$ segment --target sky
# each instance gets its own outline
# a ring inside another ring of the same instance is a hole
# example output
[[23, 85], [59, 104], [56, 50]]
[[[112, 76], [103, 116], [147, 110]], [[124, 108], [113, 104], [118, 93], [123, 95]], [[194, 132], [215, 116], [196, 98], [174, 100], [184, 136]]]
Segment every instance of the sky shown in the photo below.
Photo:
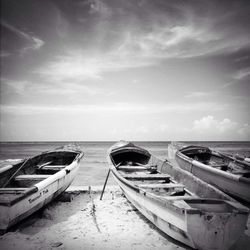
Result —
[[250, 135], [250, 14], [250, 1], [216, 0], [153, 0], [5, 0], [1, 0], [1, 33], [0, 56], [1, 64], [0, 87], [0, 141], [114, 141], [118, 140], [151, 141], [179, 140], [184, 141], [231, 140], [250, 141]]

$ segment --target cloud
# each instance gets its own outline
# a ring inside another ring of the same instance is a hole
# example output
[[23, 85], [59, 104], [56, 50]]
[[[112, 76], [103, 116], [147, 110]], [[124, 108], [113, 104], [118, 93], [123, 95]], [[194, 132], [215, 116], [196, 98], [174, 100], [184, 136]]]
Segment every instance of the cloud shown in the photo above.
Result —
[[[149, 104], [141, 103], [143, 104], [133, 103], [118, 103], [94, 105], [59, 105], [55, 106], [33, 105], [1, 105], [1, 113], [28, 115], [33, 114], [43, 113], [47, 113], [82, 114], [88, 113], [103, 114], [103, 113], [110, 114], [134, 114], [138, 115], [161, 114], [176, 113], [183, 114], [183, 113], [203, 111], [204, 112], [211, 111], [222, 111], [226, 107], [215, 103], [206, 103], [206, 102], [183, 104], [178, 103], [160, 104]], [[164, 127], [160, 128], [164, 130]]]
[[242, 69], [235, 70], [235, 72], [231, 73], [231, 81], [224, 84], [220, 86], [219, 85], [219, 89], [225, 89], [236, 85], [241, 83], [243, 81], [247, 79], [250, 75], [250, 67], [242, 67]]
[[18, 80], [20, 81], [15, 80], [11, 80], [6, 78], [0, 78], [1, 86], [1, 90], [2, 94], [4, 94], [10, 90], [13, 94], [13, 92], [21, 95], [25, 94], [28, 86], [31, 85], [28, 81], [24, 80]]
[[106, 18], [111, 16], [112, 14], [112, 12], [111, 8], [109, 8], [107, 4], [100, 0], [90, 0], [90, 13], [92, 14], [96, 14], [96, 13], [100, 14], [104, 17]]
[[138, 121], [136, 122], [137, 126], [132, 122], [129, 124], [125, 124], [123, 123], [118, 125], [114, 127], [110, 126], [106, 133], [110, 133], [111, 138], [118, 139], [125, 138], [123, 139], [130, 140], [143, 140], [141, 141], [149, 140], [153, 140], [151, 139], [162, 141], [169, 137], [169, 131], [170, 133], [173, 131], [171, 127], [168, 124], [164, 123], [154, 123], [156, 122], [148, 123], [150, 122], [145, 123]]
[[189, 58], [216, 54], [231, 53], [232, 51], [241, 49], [249, 45], [248, 42], [249, 37], [247, 35], [243, 40], [238, 40], [232, 37], [232, 38], [228, 40], [220, 32], [209, 30], [206, 26], [202, 27], [195, 24], [183, 24], [183, 26], [167, 27], [154, 27], [151, 32], [142, 34], [130, 34], [124, 42], [119, 48], [119, 52], [125, 55], [131, 55], [135, 53], [142, 57], [146, 57], [162, 59], [177, 58]]
[[246, 123], [246, 124], [243, 125], [238, 131], [239, 134], [243, 136], [244, 136], [249, 139], [250, 137], [250, 125]]
[[214, 119], [214, 117], [209, 115], [209, 116], [203, 118], [199, 120], [195, 120], [193, 126], [193, 130], [198, 131], [196, 132], [204, 133], [211, 130], [215, 130], [220, 133], [221, 131], [222, 133], [229, 130], [234, 130], [237, 124], [234, 122], [233, 122], [226, 118], [221, 121]]
[[190, 92], [186, 94], [185, 97], [188, 98], [200, 98], [210, 96], [214, 93], [211, 92]]
[[200, 135], [204, 136], [204, 140], [208, 140], [212, 138], [213, 141], [215, 137], [218, 140], [222, 139], [223, 140], [228, 140], [232, 139], [236, 140], [238, 139], [249, 140], [250, 138], [250, 128], [249, 124], [240, 124], [227, 118], [220, 120], [222, 121], [215, 119], [213, 116], [209, 115], [193, 122], [193, 125], [191, 129], [186, 129], [187, 133], [189, 131], [196, 134], [200, 136]]
[[1, 25], [14, 33], [25, 40], [26, 42], [26, 46], [20, 49], [20, 53], [21, 55], [29, 51], [30, 50], [37, 50], [41, 48], [44, 45], [44, 41], [43, 41], [39, 38], [33, 35], [29, 34], [25, 32], [20, 29], [17, 28], [2, 20], [1, 21]]
[[250, 67], [246, 68], [245, 68], [238, 71], [233, 77], [233, 78], [237, 80], [241, 80], [249, 76], [250, 76]]
[[101, 54], [92, 54], [85, 51], [71, 51], [64, 55], [58, 56], [57, 55], [56, 59], [33, 71], [35, 73], [40, 75], [44, 77], [51, 82], [56, 81], [60, 82], [69, 79], [78, 80], [82, 80], [91, 79], [98, 80], [102, 79], [102, 74], [106, 72], [113, 72], [131, 68], [147, 66], [153, 63], [146, 60], [142, 61], [135, 57], [131, 58], [127, 58], [122, 56], [115, 52]]
[[[160, 64], [165, 59], [180, 59], [231, 53], [249, 46], [250, 34], [244, 26], [239, 29], [236, 24], [242, 13], [241, 6], [232, 10], [228, 7], [213, 1], [197, 3], [197, 6], [187, 2], [180, 4], [176, 1], [165, 2], [159, 1], [145, 1], [141, 4], [119, 1], [92, 0], [84, 4], [82, 15], [76, 9], [78, 24], [74, 19], [71, 12], [65, 9], [61, 10], [58, 27], [62, 26], [63, 34], [69, 38], [63, 40], [66, 51], [61, 51], [60, 56], [56, 56], [48, 63], [39, 68], [35, 72], [49, 79], [58, 81], [70, 78], [95, 79], [101, 79], [106, 72], [117, 71]], [[79, 9], [79, 4], [72, 6]], [[80, 20], [84, 20], [84, 25]], [[89, 10], [88, 14], [85, 9]]]
[[73, 54], [58, 57], [53, 61], [38, 69], [33, 72], [36, 73], [47, 78], [50, 82], [57, 81], [61, 81], [69, 79], [79, 80], [92, 79], [97, 79], [95, 80], [101, 79], [100, 74], [105, 66], [103, 61], [96, 57], [88, 58], [78, 53], [71, 53]]
[[3, 58], [8, 57], [13, 54], [9, 53], [11, 52], [5, 51], [0, 51], [0, 57]]
[[[249, 48], [249, 42], [250, 36], [247, 27], [239, 22], [244, 15], [243, 6], [238, 6], [233, 11], [228, 7], [213, 1], [206, 3], [202, 1], [193, 5], [187, 1], [181, 5], [175, 1], [168, 2], [164, 4], [156, 2], [155, 6], [151, 6], [148, 1], [144, 8], [140, 8], [148, 16], [143, 19], [144, 23], [140, 20], [135, 18], [134, 27], [131, 26], [119, 48], [119, 52], [125, 55], [137, 55], [143, 57], [148, 57], [161, 59], [172, 58], [188, 58], [218, 54], [232, 53], [233, 51], [237, 51], [244, 48]], [[138, 13], [132, 11], [127, 15], [131, 18]], [[155, 10], [151, 12], [147, 10], [151, 8]], [[241, 28], [236, 27], [240, 23]]]
[[228, 82], [218, 87], [220, 89], [225, 89], [234, 85], [238, 83], [234, 81], [229, 81], [231, 82]]
[[1, 94], [5, 94], [10, 91], [12, 94], [25, 95], [23, 96], [30, 95], [37, 95], [41, 94], [50, 95], [63, 95], [67, 96], [75, 94], [82, 94], [84, 93], [88, 95], [92, 96], [100, 94], [105, 95], [109, 95], [112, 93], [105, 88], [102, 88], [98, 86], [85, 84], [82, 82], [64, 82], [49, 84], [42, 83], [36, 82], [36, 83], [26, 80], [12, 80], [5, 78], [1, 78]]

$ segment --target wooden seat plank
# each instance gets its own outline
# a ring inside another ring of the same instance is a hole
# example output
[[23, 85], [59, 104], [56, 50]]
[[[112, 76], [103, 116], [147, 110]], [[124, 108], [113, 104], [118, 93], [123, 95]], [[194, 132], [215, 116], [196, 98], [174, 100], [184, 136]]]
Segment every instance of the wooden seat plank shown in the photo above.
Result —
[[170, 178], [170, 175], [162, 174], [146, 174], [142, 175], [138, 174], [124, 174], [123, 177], [127, 179], [131, 179], [148, 180], [166, 180]]
[[242, 169], [243, 170], [236, 170], [232, 171], [232, 174], [240, 174], [238, 175], [243, 174], [241, 175], [246, 174], [250, 174], [250, 170], [246, 170]]
[[143, 171], [147, 170], [147, 168], [142, 166], [120, 166], [119, 165], [118, 170], [127, 171]]
[[16, 182], [17, 181], [21, 180], [25, 180], [40, 179], [45, 179], [51, 176], [52, 175], [19, 175], [15, 177]]
[[40, 165], [38, 165], [39, 170], [40, 169], [46, 166], [47, 165], [51, 164], [52, 162], [53, 161], [48, 161], [50, 162], [43, 163]]
[[137, 185], [141, 188], [184, 188], [184, 185], [177, 183], [150, 183], [148, 184], [139, 184]]
[[40, 169], [45, 170], [60, 170], [65, 168], [67, 166], [65, 165], [46, 165]]
[[13, 188], [0, 188], [0, 193], [11, 193], [14, 192], [12, 193], [17, 192], [23, 192], [27, 190], [29, 188], [19, 188], [15, 187]]

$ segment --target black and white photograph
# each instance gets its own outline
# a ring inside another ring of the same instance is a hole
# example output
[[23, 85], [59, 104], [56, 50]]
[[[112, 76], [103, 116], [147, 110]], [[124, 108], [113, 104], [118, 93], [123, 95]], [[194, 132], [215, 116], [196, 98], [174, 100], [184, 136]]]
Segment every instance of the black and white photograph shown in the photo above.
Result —
[[250, 250], [250, 19], [250, 2], [246, 0], [0, 0], [1, 15], [0, 20], [0, 250], [7, 250], [101, 250], [192, 250]]

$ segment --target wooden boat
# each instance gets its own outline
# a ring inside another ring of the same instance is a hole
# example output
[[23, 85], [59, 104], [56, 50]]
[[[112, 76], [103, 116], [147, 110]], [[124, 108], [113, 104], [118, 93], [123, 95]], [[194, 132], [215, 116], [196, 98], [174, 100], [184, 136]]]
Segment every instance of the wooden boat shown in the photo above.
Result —
[[237, 241], [244, 231], [246, 226], [249, 211], [245, 207], [214, 187], [202, 181], [186, 171], [172, 165], [167, 161], [163, 161], [153, 156], [146, 150], [128, 142], [122, 141], [111, 147], [108, 153], [108, 161], [112, 174], [127, 198], [141, 213], [161, 230], [173, 238], [189, 246], [199, 249], [228, 249]]
[[170, 145], [168, 150], [176, 151], [176, 153], [172, 153], [179, 166], [185, 170], [190, 172], [199, 178], [213, 185], [232, 196], [239, 198], [245, 201], [250, 202], [250, 163], [244, 160], [240, 160], [232, 156], [223, 153], [217, 152], [206, 147], [198, 146], [191, 146], [185, 147], [181, 149], [176, 149], [174, 145]]
[[81, 151], [71, 146], [67, 146], [51, 151], [45, 152], [41, 154], [22, 161], [12, 166], [5, 166], [0, 173], [0, 230], [2, 234], [10, 227], [44, 206], [67, 189], [73, 180], [79, 167], [79, 162], [83, 155]]

